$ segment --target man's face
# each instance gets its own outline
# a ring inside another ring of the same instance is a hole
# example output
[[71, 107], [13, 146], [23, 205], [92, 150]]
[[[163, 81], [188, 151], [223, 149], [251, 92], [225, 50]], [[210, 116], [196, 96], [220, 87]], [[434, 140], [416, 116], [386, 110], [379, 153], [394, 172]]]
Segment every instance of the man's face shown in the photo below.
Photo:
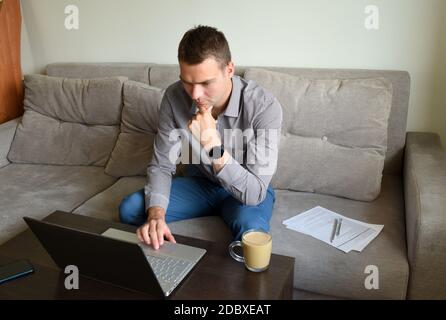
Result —
[[219, 109], [225, 103], [230, 93], [232, 87], [231, 78], [234, 73], [234, 64], [231, 62], [222, 69], [220, 63], [212, 57], [205, 59], [201, 64], [191, 65], [180, 61], [180, 78], [183, 84], [184, 89], [192, 99], [196, 102], [198, 106], [205, 107], [213, 106]]

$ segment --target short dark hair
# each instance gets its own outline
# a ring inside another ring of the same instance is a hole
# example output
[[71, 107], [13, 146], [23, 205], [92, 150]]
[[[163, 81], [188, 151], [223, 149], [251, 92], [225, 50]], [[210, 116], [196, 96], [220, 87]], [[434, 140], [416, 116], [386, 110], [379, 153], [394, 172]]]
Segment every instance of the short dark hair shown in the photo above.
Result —
[[222, 67], [226, 66], [231, 60], [231, 54], [228, 43], [223, 33], [215, 28], [208, 26], [199, 25], [187, 31], [180, 42], [178, 49], [178, 61], [193, 65], [201, 63], [206, 59], [212, 56], [220, 63]]

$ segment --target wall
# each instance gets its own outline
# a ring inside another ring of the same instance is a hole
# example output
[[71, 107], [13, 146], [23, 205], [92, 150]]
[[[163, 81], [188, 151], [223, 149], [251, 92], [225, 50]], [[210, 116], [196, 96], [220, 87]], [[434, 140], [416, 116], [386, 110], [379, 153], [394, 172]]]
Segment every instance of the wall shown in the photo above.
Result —
[[[22, 0], [24, 24], [22, 35], [22, 56], [24, 73], [41, 72], [47, 63], [70, 61], [96, 62], [101, 61], [132, 61], [166, 63], [176, 63], [176, 51], [179, 40], [185, 31], [196, 24], [207, 24], [215, 26], [225, 33], [231, 46], [234, 62], [240, 65], [266, 65], [273, 66], [381, 69], [409, 70], [412, 80], [411, 95], [408, 120], [408, 130], [439, 132], [446, 143], [446, 46], [443, 38], [446, 33], [445, 13], [446, 1], [442, 0], [286, 0], [268, 1], [260, 0], [226, 1], [192, 0], [183, 1], [173, 0], [132, 0], [127, 2], [115, 0]], [[380, 26], [378, 30], [368, 30], [363, 26], [367, 14], [363, 11], [367, 5], [377, 5], [380, 15]], [[64, 26], [65, 16], [64, 7], [73, 4], [79, 8], [79, 30], [66, 30]]]
[[432, 114], [434, 131], [438, 132], [442, 138], [443, 145], [446, 149], [446, 1], [444, 1], [443, 13], [441, 38], [437, 41], [438, 48], [434, 57], [433, 65], [438, 68], [433, 73], [433, 78], [432, 103], [433, 109]]

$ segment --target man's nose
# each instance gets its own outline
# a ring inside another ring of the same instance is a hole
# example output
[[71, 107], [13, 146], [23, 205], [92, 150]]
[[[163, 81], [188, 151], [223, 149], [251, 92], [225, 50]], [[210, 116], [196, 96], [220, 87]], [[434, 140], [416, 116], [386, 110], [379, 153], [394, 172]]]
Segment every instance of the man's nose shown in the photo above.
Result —
[[194, 100], [198, 100], [202, 95], [202, 89], [197, 85], [196, 85], [192, 87], [191, 94], [191, 98]]

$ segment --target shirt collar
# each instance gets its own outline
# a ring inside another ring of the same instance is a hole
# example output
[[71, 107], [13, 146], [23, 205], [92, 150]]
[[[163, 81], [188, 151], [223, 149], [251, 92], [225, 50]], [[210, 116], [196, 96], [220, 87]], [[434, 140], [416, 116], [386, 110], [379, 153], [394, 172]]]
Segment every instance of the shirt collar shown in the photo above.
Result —
[[[242, 87], [242, 83], [240, 77], [238, 76], [233, 76], [232, 79], [232, 89], [228, 105], [224, 113], [224, 116], [233, 117], [238, 117], [240, 105], [240, 99]], [[195, 102], [192, 101], [191, 105], [190, 110], [191, 113], [195, 114], [198, 112], [198, 108], [195, 103]]]

